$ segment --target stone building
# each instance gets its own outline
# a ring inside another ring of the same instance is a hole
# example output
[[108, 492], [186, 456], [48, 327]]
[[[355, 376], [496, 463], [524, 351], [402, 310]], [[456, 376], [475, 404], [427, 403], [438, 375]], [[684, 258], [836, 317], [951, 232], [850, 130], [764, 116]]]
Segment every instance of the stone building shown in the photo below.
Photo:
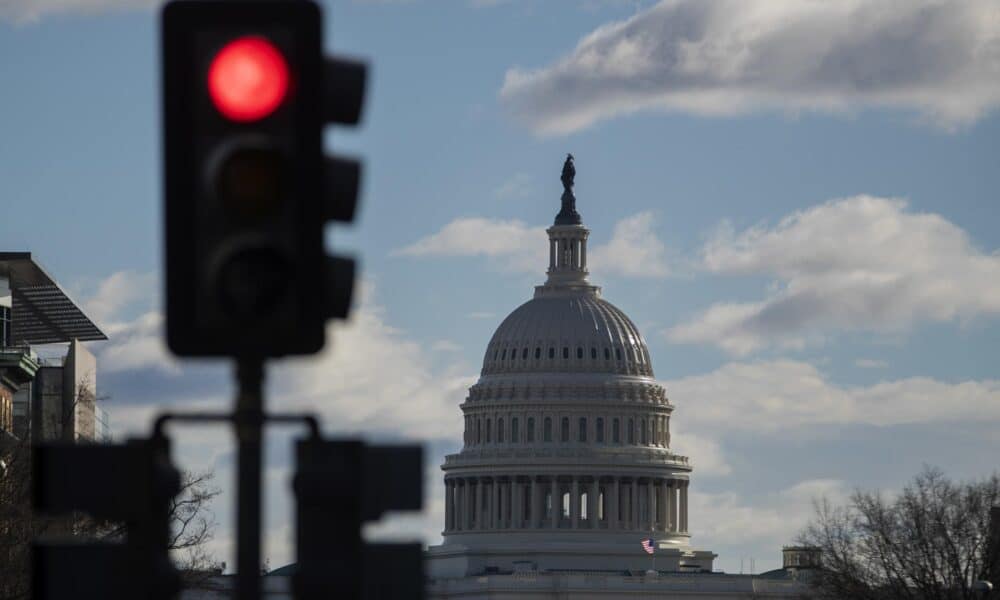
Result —
[[[461, 406], [465, 425], [462, 451], [446, 457], [443, 465], [446, 505], [443, 544], [430, 547], [426, 555], [431, 598], [652, 597], [687, 598], [800, 597], [808, 588], [793, 578], [776, 575], [766, 578], [713, 573], [713, 552], [694, 548], [689, 527], [689, 486], [694, 472], [691, 460], [671, 451], [671, 417], [676, 407], [655, 379], [647, 346], [637, 327], [620, 309], [603, 298], [601, 288], [590, 282], [587, 266], [588, 229], [583, 226], [573, 193], [575, 170], [571, 155], [564, 165], [562, 207], [549, 233], [547, 280], [535, 289], [533, 298], [514, 310], [499, 326], [486, 348], [481, 374]], [[654, 553], [645, 552], [641, 541], [648, 539]]]

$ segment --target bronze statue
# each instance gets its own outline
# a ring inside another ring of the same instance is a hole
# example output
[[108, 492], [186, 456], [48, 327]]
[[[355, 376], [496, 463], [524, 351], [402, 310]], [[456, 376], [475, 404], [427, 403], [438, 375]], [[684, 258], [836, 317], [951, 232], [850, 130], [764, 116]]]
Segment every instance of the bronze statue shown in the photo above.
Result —
[[561, 179], [564, 189], [561, 199], [562, 204], [561, 209], [555, 220], [555, 225], [578, 225], [582, 223], [581, 218], [575, 207], [576, 199], [572, 189], [574, 185], [576, 171], [574, 163], [574, 158], [572, 154], [568, 154], [564, 163], [561, 175]]

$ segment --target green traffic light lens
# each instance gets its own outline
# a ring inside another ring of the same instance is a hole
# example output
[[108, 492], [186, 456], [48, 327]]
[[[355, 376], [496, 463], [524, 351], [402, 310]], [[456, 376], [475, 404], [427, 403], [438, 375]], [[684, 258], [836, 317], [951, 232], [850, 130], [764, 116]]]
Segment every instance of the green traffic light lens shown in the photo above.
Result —
[[285, 176], [284, 158], [278, 151], [264, 148], [240, 148], [229, 153], [223, 160], [217, 173], [216, 193], [226, 214], [245, 224], [263, 223], [279, 213], [281, 209]]

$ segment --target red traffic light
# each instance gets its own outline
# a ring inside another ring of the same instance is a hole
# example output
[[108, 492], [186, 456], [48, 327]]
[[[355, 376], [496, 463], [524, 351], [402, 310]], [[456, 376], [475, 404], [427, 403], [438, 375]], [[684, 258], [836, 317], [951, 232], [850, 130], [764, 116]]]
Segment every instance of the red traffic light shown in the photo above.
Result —
[[289, 71], [287, 62], [281, 52], [269, 41], [263, 37], [252, 35], [238, 38], [226, 44], [214, 57], [208, 70], [208, 88], [211, 99], [220, 113], [229, 119], [240, 122], [251, 122], [267, 117], [279, 107], [287, 94], [289, 86]]

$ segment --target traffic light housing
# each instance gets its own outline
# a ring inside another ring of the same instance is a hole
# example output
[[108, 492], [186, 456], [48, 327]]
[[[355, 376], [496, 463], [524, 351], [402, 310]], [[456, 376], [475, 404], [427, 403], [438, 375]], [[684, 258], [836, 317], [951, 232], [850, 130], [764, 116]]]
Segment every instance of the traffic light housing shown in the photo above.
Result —
[[180, 490], [180, 474], [169, 460], [169, 445], [165, 437], [130, 440], [125, 444], [111, 445], [42, 444], [33, 449], [32, 466], [33, 504], [37, 512], [50, 515], [62, 515], [71, 520], [64, 530], [73, 531], [74, 513], [83, 512], [100, 522], [124, 522], [125, 541], [99, 542], [75, 539], [51, 539], [33, 543], [32, 599], [52, 600], [76, 597], [110, 600], [167, 600], [176, 597], [180, 589], [180, 577], [169, 558], [170, 520], [170, 503]]
[[361, 167], [354, 161], [324, 157], [322, 146], [323, 127], [330, 122], [353, 124], [360, 119], [366, 69], [359, 63], [324, 58], [322, 47], [322, 21], [319, 6], [309, 1], [243, 0], [177, 0], [164, 6], [162, 20], [166, 324], [168, 346], [176, 355], [266, 357], [314, 353], [323, 346], [326, 319], [347, 316], [354, 277], [354, 261], [326, 256], [323, 231], [328, 221], [353, 219]]
[[[423, 454], [420, 446], [369, 446], [358, 440], [336, 441], [313, 438], [299, 441], [296, 446], [297, 469], [293, 485], [296, 498], [296, 571], [293, 576], [293, 594], [299, 600], [320, 600], [334, 596], [347, 599], [374, 598], [389, 600], [423, 600], [424, 594], [422, 548], [419, 543], [363, 543], [361, 533], [363, 523], [378, 521], [386, 511], [420, 510], [423, 498]], [[387, 565], [391, 565], [392, 576], [386, 577]]]

